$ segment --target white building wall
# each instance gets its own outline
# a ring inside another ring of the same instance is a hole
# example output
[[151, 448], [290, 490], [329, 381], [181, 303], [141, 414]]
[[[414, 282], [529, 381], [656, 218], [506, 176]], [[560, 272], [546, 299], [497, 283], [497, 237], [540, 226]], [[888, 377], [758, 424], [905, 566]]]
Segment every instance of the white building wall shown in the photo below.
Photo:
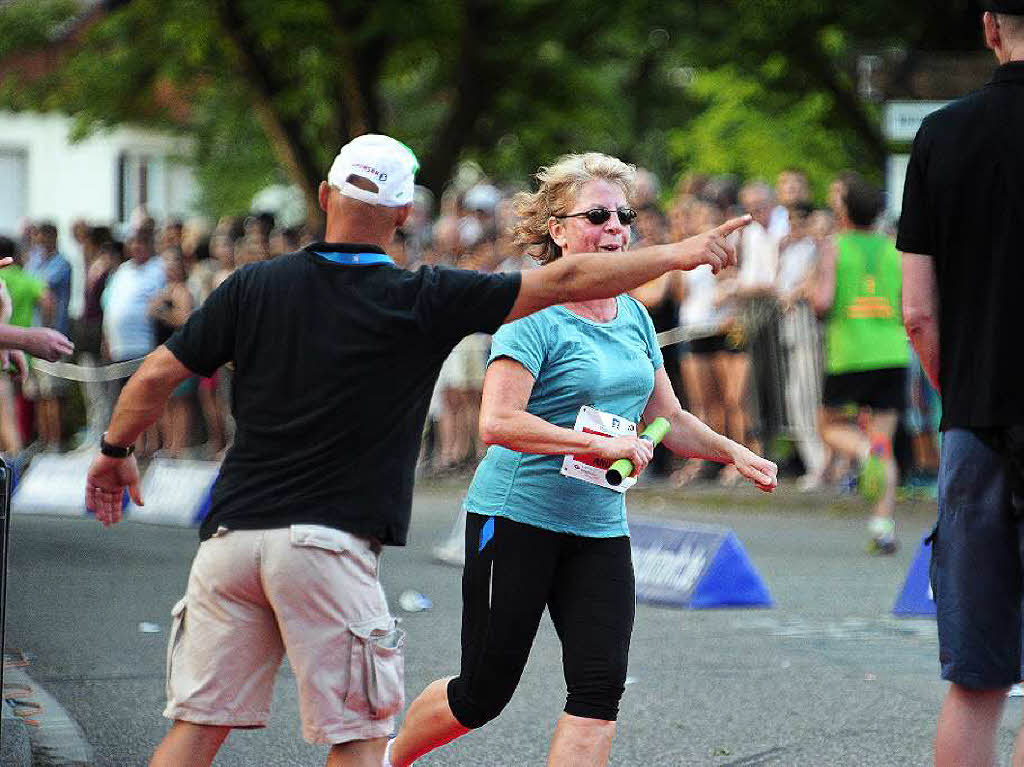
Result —
[[[118, 209], [120, 178], [119, 161], [123, 154], [148, 163], [148, 211], [159, 221], [169, 216], [188, 216], [192, 212], [197, 189], [191, 171], [183, 161], [190, 154], [191, 146], [187, 138], [126, 126], [94, 132], [79, 142], [71, 142], [72, 119], [62, 114], [16, 113], [0, 110], [0, 161], [0, 167], [24, 165], [24, 180], [11, 173], [0, 178], [0, 234], [15, 235], [18, 215], [34, 220], [52, 220], [59, 228], [59, 247], [75, 268], [76, 289], [72, 314], [78, 314], [82, 277], [81, 256], [71, 234], [71, 224], [80, 217], [92, 224], [111, 224], [116, 231], [125, 226]], [[136, 182], [138, 177], [135, 173], [130, 181]]]

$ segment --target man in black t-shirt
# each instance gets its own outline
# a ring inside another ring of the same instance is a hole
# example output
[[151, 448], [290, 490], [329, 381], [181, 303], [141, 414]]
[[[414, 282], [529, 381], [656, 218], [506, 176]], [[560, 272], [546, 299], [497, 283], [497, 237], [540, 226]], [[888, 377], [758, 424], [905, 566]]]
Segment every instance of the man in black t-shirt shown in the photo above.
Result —
[[217, 478], [185, 598], [174, 608], [175, 624], [170, 638], [167, 716], [175, 722], [152, 759], [156, 765], [203, 764], [211, 761], [231, 728], [264, 726], [276, 670], [286, 650], [298, 681], [304, 738], [332, 746], [328, 765], [380, 765], [385, 740], [403, 703], [401, 633], [390, 614], [376, 574], [381, 545], [404, 545], [409, 523], [415, 462], [430, 395], [443, 360], [462, 337], [475, 332], [493, 333], [500, 325], [557, 303], [615, 296], [671, 270], [710, 264], [715, 271], [735, 263], [735, 254], [724, 238], [747, 223], [745, 216], [685, 242], [629, 252], [566, 256], [547, 266], [521, 274], [488, 274], [431, 266], [405, 271], [385, 254], [395, 232], [410, 214], [416, 160], [409, 148], [385, 136], [361, 136], [343, 147], [318, 193], [327, 217], [326, 242], [240, 269], [221, 284], [173, 337], [149, 356], [124, 389], [87, 480], [86, 502], [105, 526], [118, 522], [124, 489], [139, 503], [138, 471], [129, 445], [158, 415], [173, 387], [192, 374], [208, 375], [227, 362], [234, 362], [233, 407], [238, 433]]
[[[1022, 569], [1024, 565], [1024, 499], [1021, 495], [1024, 418], [1024, 361], [1020, 354], [1020, 303], [1024, 290], [1024, 261], [1021, 257], [1021, 224], [1024, 214], [1024, 0], [989, 0], [983, 19], [986, 41], [1001, 64], [986, 87], [928, 116], [917, 134], [908, 167], [897, 247], [903, 252], [903, 311], [905, 325], [927, 375], [941, 395], [943, 407], [938, 519], [934, 530], [931, 577], [936, 602], [942, 676], [951, 682], [939, 719], [935, 747], [935, 765], [988, 765], [997, 763], [996, 736], [1008, 688], [1022, 679]], [[1024, 763], [1020, 736], [1013, 764]]]

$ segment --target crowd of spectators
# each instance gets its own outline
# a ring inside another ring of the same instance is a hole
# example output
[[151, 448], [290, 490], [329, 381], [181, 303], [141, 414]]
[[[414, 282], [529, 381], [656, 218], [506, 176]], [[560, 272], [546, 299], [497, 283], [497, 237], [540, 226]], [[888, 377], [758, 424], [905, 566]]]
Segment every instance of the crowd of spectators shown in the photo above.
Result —
[[[45, 325], [68, 335], [75, 344], [75, 362], [88, 368], [138, 359], [166, 340], [235, 268], [300, 248], [300, 240], [311, 241], [301, 228], [275, 228], [272, 214], [222, 219], [213, 226], [203, 219], [155, 221], [139, 210], [120, 238], [112, 225], [77, 220], [72, 227], [72, 243], [59, 243], [57, 229], [51, 222], [25, 222], [17, 239], [0, 237], [0, 257], [13, 256], [16, 262], [0, 275], [10, 307], [10, 324], [21, 326]], [[126, 379], [74, 381], [33, 370], [24, 382], [4, 376], [0, 384], [0, 448], [8, 457], [28, 457], [40, 451], [59, 451], [81, 446], [94, 446]], [[137, 451], [144, 458], [156, 455], [217, 458], [231, 441], [228, 370], [211, 378], [188, 381], [176, 393], [158, 425], [142, 437]], [[78, 276], [71, 263], [79, 264]]]
[[[640, 169], [632, 246], [671, 242], [696, 234], [746, 211], [755, 219], [738, 238], [739, 266], [715, 276], [708, 268], [666, 275], [633, 293], [649, 309], [658, 332], [675, 330], [680, 341], [665, 348], [666, 368], [684, 404], [712, 428], [781, 462], [805, 489], [850, 482], [858, 467], [823, 441], [820, 429], [822, 365], [822, 318], [814, 309], [813, 295], [823, 248], [843, 225], [844, 190], [855, 174], [835, 179], [825, 205], [814, 205], [806, 174], [793, 168], [780, 174], [773, 184], [757, 180], [744, 183], [731, 176], [686, 176], [673, 190], [662, 190], [653, 174]], [[163, 342], [234, 268], [296, 250], [319, 238], [304, 227], [276, 228], [273, 213], [259, 213], [210, 223], [202, 219], [155, 221], [139, 211], [122, 242], [109, 224], [78, 221], [68, 247], [80, 253], [81, 277], [75, 280], [53, 224], [27, 222], [18, 241], [0, 238], [0, 257], [12, 251], [19, 265], [0, 272], [12, 305], [11, 324], [43, 324], [69, 334], [76, 344], [76, 363], [94, 365], [137, 359]], [[529, 269], [533, 265], [510, 240], [513, 189], [500, 189], [469, 165], [439, 199], [419, 187], [414, 212], [395, 240], [393, 256], [408, 266], [440, 264], [487, 271]], [[24, 451], [65, 449], [95, 442], [124, 380], [87, 382], [81, 386], [37, 372], [23, 384], [6, 378], [0, 386], [0, 449], [12, 456]], [[460, 343], [443, 367], [433, 398], [421, 462], [422, 474], [435, 476], [470, 471], [484, 451], [476, 427], [489, 339], [479, 334]], [[217, 458], [231, 442], [230, 369], [222, 369], [213, 378], [188, 381], [177, 390], [157, 427], [139, 440], [138, 454]], [[936, 399], [911, 359], [906, 413], [895, 446], [905, 480], [935, 474]], [[697, 481], [732, 485], [739, 479], [732, 467], [679, 461], [660, 453], [648, 473], [679, 485]], [[882, 216], [875, 228], [888, 232]]]

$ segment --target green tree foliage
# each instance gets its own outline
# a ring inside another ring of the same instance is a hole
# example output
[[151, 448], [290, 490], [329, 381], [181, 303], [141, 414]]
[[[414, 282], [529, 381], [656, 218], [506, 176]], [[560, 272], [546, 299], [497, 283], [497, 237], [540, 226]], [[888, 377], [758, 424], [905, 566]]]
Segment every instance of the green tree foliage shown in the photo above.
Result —
[[[771, 181], [784, 169], [800, 168], [806, 171], [816, 198], [823, 201], [829, 183], [841, 171], [854, 165], [861, 148], [844, 132], [828, 127], [833, 107], [831, 96], [822, 91], [794, 94], [771, 90], [763, 80], [741, 74], [733, 64], [695, 74], [687, 93], [702, 106], [687, 124], [668, 130], [668, 151], [676, 166], [695, 172], [734, 174], [742, 178], [758, 178]], [[868, 173], [876, 170], [867, 165]]]
[[20, 50], [49, 44], [62, 26], [72, 19], [78, 9], [75, 0], [48, 0], [44, 2], [19, 2], [11, 3], [3, 7], [0, 28], [0, 60]]
[[818, 184], [836, 169], [851, 166], [878, 171], [885, 153], [874, 108], [857, 97], [856, 58], [858, 51], [920, 46], [977, 47], [977, 32], [967, 33], [965, 19], [977, 26], [975, 0], [949, 0], [940, 10], [926, 0], [844, 3], [809, 0], [621, 0], [612, 7], [582, 0], [373, 0], [107, 0], [88, 28], [74, 27], [73, 45], [66, 42], [72, 0], [11, 0], [0, 8], [0, 57], [59, 38], [64, 50], [51, 74], [31, 84], [0, 68], [0, 103], [17, 108], [61, 109], [76, 115], [82, 129], [127, 121], [191, 132], [207, 201], [217, 212], [238, 205], [269, 180], [289, 179], [303, 189], [315, 211], [315, 188], [341, 143], [365, 131], [391, 132], [407, 141], [422, 158], [420, 181], [439, 192], [461, 158], [475, 159], [500, 181], [523, 181], [537, 166], [566, 151], [598, 149], [651, 168], [666, 178], [691, 168], [768, 176], [784, 164], [807, 166]]

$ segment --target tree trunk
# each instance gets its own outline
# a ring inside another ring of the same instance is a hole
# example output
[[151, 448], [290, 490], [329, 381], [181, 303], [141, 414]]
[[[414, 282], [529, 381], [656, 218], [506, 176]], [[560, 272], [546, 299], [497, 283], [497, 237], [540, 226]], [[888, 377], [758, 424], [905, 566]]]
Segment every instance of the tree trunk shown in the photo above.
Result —
[[283, 116], [275, 105], [275, 97], [287, 89], [287, 84], [279, 81], [270, 61], [262, 53], [258, 40], [247, 31], [244, 17], [235, 0], [220, 0], [216, 6], [222, 32], [232, 51], [235, 65], [242, 80], [249, 84], [256, 116], [267, 135], [272, 150], [291, 181], [301, 189], [307, 203], [307, 223], [316, 229], [323, 223], [317, 197], [317, 187], [327, 168], [321, 168], [315, 150], [304, 143], [301, 121]]

